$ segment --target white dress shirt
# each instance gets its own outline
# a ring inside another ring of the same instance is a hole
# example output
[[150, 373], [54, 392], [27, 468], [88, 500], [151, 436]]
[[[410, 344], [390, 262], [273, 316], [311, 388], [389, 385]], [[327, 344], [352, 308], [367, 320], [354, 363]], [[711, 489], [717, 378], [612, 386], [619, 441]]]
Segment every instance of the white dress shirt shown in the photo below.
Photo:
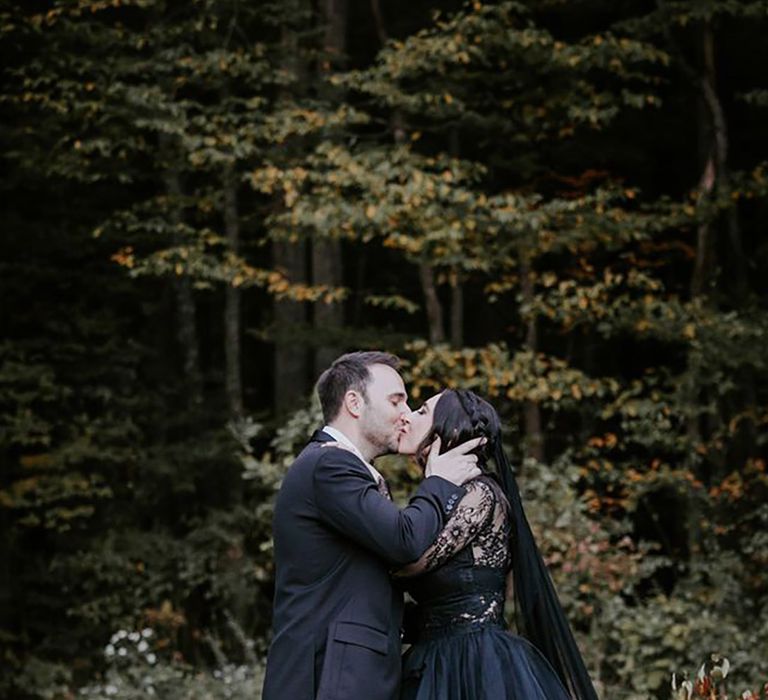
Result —
[[344, 433], [337, 429], [326, 425], [322, 430], [333, 438], [347, 447], [365, 464], [377, 484], [383, 479], [382, 475], [377, 471], [375, 467], [366, 460], [358, 449]]

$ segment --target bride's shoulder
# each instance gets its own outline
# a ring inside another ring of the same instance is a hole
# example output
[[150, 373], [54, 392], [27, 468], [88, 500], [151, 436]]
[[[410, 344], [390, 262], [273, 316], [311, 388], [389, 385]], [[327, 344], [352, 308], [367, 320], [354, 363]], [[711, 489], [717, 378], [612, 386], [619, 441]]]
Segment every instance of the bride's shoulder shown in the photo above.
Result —
[[496, 491], [496, 487], [495, 482], [491, 476], [482, 473], [481, 475], [470, 480], [464, 484], [467, 494], [472, 494], [478, 496], [483, 496], [492, 498], [495, 497]]

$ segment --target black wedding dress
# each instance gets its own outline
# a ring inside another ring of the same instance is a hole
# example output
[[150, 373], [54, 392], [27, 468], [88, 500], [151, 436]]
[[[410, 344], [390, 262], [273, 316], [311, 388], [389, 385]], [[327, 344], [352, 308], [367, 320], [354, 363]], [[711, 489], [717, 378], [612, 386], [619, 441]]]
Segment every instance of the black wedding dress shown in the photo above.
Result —
[[483, 476], [467, 484], [467, 493], [435, 542], [419, 560], [400, 572], [401, 583], [418, 604], [406, 623], [407, 633], [413, 643], [404, 656], [401, 700], [570, 700], [570, 695], [546, 658], [527, 640], [505, 630], [504, 609], [506, 577], [510, 567], [510, 507], [505, 495], [493, 479]]

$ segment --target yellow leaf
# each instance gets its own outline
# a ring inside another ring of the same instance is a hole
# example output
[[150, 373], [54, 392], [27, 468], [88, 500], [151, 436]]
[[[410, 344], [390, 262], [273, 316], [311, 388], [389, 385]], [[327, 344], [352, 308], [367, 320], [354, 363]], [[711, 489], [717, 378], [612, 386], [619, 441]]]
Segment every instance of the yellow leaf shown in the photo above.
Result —
[[29, 468], [48, 467], [52, 462], [51, 455], [47, 453], [41, 453], [43, 454], [24, 455], [20, 457], [20, 463], [22, 467]]
[[582, 393], [581, 389], [578, 384], [573, 384], [571, 387], [571, 393], [576, 400], [580, 400], [582, 397]]
[[366, 208], [365, 213], [368, 219], [373, 219], [376, 214], [377, 210], [376, 206], [372, 205], [374, 204], [369, 204]]

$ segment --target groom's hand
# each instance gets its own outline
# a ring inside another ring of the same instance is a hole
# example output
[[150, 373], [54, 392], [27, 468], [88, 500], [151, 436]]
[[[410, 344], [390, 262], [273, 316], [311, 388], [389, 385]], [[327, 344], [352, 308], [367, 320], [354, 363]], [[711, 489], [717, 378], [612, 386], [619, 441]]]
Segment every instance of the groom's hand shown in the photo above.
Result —
[[471, 439], [439, 455], [441, 443], [440, 438], [436, 437], [430, 448], [425, 470], [425, 477], [433, 476], [439, 476], [459, 486], [481, 474], [481, 470], [477, 466], [478, 459], [476, 455], [468, 453], [487, 441], [484, 437]]

